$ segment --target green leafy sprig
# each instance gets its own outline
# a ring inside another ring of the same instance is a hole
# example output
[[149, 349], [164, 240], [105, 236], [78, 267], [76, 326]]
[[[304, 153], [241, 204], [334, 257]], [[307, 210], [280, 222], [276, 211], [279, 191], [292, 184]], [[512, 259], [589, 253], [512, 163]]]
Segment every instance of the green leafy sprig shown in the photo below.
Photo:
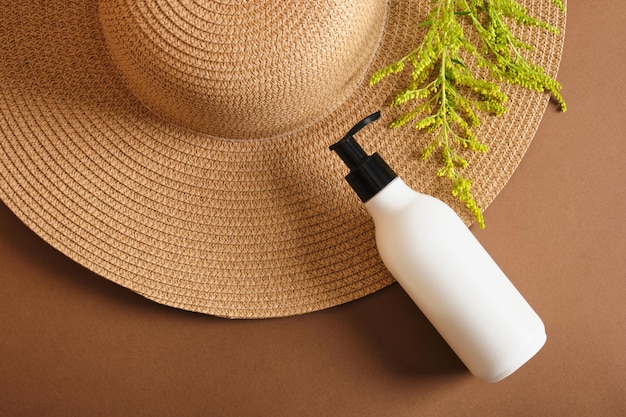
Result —
[[[391, 106], [410, 105], [409, 109], [391, 123], [390, 127], [396, 128], [411, 122], [417, 130], [429, 133], [432, 139], [422, 151], [421, 158], [426, 159], [437, 151], [441, 155], [442, 166], [436, 174], [452, 181], [452, 194], [465, 204], [482, 228], [485, 224], [482, 213], [471, 193], [472, 181], [461, 173], [468, 163], [462, 154], [466, 149], [484, 153], [488, 148], [473, 134], [473, 129], [480, 124], [479, 115], [481, 111], [500, 116], [506, 111], [507, 96], [503, 93], [498, 83], [510, 83], [532, 90], [550, 93], [564, 112], [567, 108], [560, 93], [561, 85], [546, 73], [541, 67], [530, 62], [521, 54], [522, 50], [532, 50], [533, 46], [522, 41], [512, 33], [508, 22], [539, 28], [557, 34], [558, 28], [528, 15], [525, 9], [514, 0], [434, 0], [428, 18], [420, 25], [428, 28], [422, 43], [398, 61], [376, 72], [369, 81], [372, 86], [389, 75], [401, 73], [408, 64], [412, 67], [410, 84], [393, 99]], [[564, 12], [564, 3], [560, 0], [551, 0]], [[473, 69], [463, 61], [468, 58], [474, 60]], [[475, 30], [474, 37], [467, 36], [466, 31]], [[477, 46], [470, 39], [478, 39]]]

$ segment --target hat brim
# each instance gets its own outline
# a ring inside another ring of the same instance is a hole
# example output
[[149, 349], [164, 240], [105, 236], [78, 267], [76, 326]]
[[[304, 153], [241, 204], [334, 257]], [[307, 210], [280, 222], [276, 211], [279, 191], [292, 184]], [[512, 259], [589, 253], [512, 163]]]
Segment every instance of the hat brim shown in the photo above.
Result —
[[[14, 2], [0, 7], [0, 94], [0, 198], [27, 226], [62, 253], [100, 275], [157, 302], [178, 308], [231, 318], [255, 318], [293, 315], [327, 308], [365, 296], [394, 282], [379, 258], [374, 242], [373, 223], [343, 179], [346, 169], [328, 150], [328, 146], [340, 138], [357, 120], [383, 107], [383, 119], [362, 133], [360, 140], [368, 152], [378, 151], [411, 187], [448, 201], [468, 224], [472, 221], [462, 206], [449, 195], [449, 184], [436, 177], [436, 161], [420, 161], [418, 155], [426, 139], [411, 129], [389, 130], [387, 125], [394, 115], [384, 109], [395, 92], [396, 77], [370, 88], [368, 78], [374, 71], [399, 58], [420, 35], [415, 25], [426, 18], [429, 2], [390, 1], [384, 38], [362, 83], [338, 109], [311, 125], [276, 137], [239, 141], [212, 137], [171, 124], [150, 112], [131, 94], [108, 55], [98, 18], [97, 2], [53, 0], [43, 6], [36, 2]], [[477, 132], [490, 148], [486, 154], [470, 154], [467, 175], [475, 181], [473, 192], [479, 205], [485, 209], [509, 179], [530, 144], [549, 99], [546, 95], [514, 87], [503, 87], [510, 98], [505, 116], [484, 118]], [[529, 13], [556, 25], [562, 32], [558, 36], [522, 27], [523, 36], [537, 47], [531, 59], [555, 76], [562, 51], [565, 16], [545, 1], [527, 3]]]

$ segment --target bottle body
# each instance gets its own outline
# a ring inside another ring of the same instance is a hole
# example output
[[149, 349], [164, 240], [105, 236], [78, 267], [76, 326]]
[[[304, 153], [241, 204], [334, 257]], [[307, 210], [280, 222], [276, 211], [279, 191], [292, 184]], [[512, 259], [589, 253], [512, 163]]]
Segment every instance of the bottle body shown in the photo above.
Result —
[[375, 223], [377, 245], [381, 258], [392, 274], [471, 372], [479, 378], [491, 382], [499, 381], [512, 373], [530, 359], [545, 344], [546, 336], [542, 321], [453, 210], [438, 199], [413, 191], [400, 178], [396, 178], [365, 204]]

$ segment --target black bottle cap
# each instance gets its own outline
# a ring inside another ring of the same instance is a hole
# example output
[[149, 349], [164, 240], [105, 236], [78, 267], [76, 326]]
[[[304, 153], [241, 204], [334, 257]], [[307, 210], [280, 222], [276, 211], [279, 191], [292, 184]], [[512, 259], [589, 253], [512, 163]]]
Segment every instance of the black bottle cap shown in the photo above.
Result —
[[368, 156], [356, 141], [353, 136], [359, 131], [370, 123], [380, 118], [380, 111], [378, 111], [360, 121], [338, 142], [330, 146], [330, 150], [335, 151], [348, 167], [351, 171], [345, 178], [349, 184], [363, 202], [367, 202], [397, 176], [385, 161], [376, 153]]

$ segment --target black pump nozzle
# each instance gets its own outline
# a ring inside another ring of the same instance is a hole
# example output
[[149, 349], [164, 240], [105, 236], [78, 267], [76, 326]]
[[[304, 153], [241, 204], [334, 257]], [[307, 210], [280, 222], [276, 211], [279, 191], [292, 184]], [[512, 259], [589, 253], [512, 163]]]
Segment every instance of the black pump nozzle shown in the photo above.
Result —
[[383, 188], [397, 176], [394, 172], [376, 152], [369, 157], [354, 138], [355, 134], [370, 123], [380, 118], [380, 111], [378, 111], [360, 121], [338, 142], [330, 146], [330, 150], [335, 151], [348, 167], [351, 171], [345, 178], [363, 202], [366, 202]]
[[380, 111], [378, 111], [360, 121], [352, 128], [348, 131], [340, 141], [330, 146], [329, 149], [335, 151], [344, 162], [351, 170], [359, 166], [367, 157], [366, 153], [356, 141], [353, 136], [363, 128], [372, 122], [378, 120], [380, 117]]

